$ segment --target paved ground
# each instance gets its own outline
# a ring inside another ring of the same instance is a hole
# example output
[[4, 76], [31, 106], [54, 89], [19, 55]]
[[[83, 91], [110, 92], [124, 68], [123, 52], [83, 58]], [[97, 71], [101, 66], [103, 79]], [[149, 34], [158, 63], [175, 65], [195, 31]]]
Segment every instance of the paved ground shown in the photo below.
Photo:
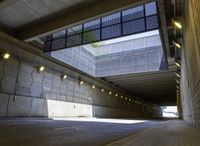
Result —
[[60, 119], [54, 120], [18, 120], [14, 119], [16, 120], [11, 120], [7, 121], [3, 120], [0, 120], [0, 146], [102, 146], [108, 144], [112, 142], [128, 136], [155, 125], [162, 123], [161, 121], [140, 121], [122, 120], [100, 119], [101, 120], [95, 119], [69, 119], [65, 121]]
[[78, 118], [72, 119], [42, 120], [37, 119], [9, 120], [0, 120], [0, 146], [106, 146], [172, 146], [200, 146], [200, 130], [190, 126], [185, 122], [180, 120], [156, 121], [123, 120], [111, 119], [94, 119]]
[[114, 142], [106, 146], [108, 146], [156, 146], [200, 146], [200, 129], [199, 129], [192, 127], [185, 122], [180, 120], [170, 120], [172, 121], [167, 121], [155, 126], [153, 126], [147, 129], [142, 130], [132, 135]]

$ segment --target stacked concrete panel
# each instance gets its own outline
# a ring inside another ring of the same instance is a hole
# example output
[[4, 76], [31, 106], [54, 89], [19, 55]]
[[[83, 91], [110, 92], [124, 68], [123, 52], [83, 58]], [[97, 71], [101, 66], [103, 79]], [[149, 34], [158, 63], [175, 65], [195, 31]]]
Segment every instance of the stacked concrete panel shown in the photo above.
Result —
[[185, 0], [185, 9], [184, 7], [185, 12], [184, 16], [185, 20], [184, 33], [184, 44], [183, 53], [184, 51], [182, 62], [182, 73], [181, 82], [182, 96], [181, 101], [182, 99], [183, 117], [184, 119], [191, 123], [193, 123], [197, 126], [200, 127], [200, 41], [199, 36], [200, 38], [200, 32], [199, 28], [200, 24], [200, 1], [198, 0]]

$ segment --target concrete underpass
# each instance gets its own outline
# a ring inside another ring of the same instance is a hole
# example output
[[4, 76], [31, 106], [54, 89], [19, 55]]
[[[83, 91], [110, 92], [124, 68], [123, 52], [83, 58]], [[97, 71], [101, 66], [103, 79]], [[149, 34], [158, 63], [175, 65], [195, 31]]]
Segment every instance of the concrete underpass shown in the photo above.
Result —
[[117, 146], [200, 146], [200, 122], [199, 118], [200, 108], [200, 41], [199, 26], [200, 2], [196, 0], [80, 0], [73, 1], [67, 0], [37, 0], [33, 1], [27, 0], [2, 0], [0, 4], [0, 145], [7, 146]]

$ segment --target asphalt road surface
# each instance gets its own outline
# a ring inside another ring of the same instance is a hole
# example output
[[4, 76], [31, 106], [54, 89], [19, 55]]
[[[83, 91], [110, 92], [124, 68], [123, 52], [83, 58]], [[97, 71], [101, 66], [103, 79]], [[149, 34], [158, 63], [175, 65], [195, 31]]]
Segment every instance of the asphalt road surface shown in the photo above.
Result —
[[76, 119], [71, 118], [71, 119], [42, 120], [40, 119], [20, 119], [4, 120], [0, 120], [0, 146], [103, 146], [112, 142], [128, 136], [135, 133], [150, 127], [158, 124], [163, 121], [148, 121], [128, 120], [106, 119], [88, 119], [84, 118]]

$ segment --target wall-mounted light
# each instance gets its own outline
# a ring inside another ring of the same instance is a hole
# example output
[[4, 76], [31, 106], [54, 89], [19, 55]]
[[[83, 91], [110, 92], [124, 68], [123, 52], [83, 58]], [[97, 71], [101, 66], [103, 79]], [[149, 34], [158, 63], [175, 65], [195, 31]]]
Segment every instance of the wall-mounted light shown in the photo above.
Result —
[[43, 72], [45, 69], [45, 67], [43, 66], [38, 66], [37, 68], [38, 72]]
[[177, 20], [172, 20], [174, 26], [179, 29], [182, 29], [182, 26], [181, 22], [175, 21]]
[[116, 92], [115, 96], [118, 97], [118, 94]]
[[96, 88], [95, 87], [95, 85], [92, 85], [92, 89]]
[[180, 63], [176, 62], [176, 64], [175, 62], [176, 66], [180, 68], [181, 67]]
[[181, 44], [179, 42], [173, 41], [173, 43], [177, 48], [181, 48]]
[[101, 92], [104, 92], [104, 89], [102, 87]]
[[113, 94], [111, 93], [113, 92], [109, 91], [109, 95]]
[[3, 53], [3, 59], [7, 59], [6, 60], [10, 58], [10, 54], [9, 53], [5, 53], [4, 55]]
[[64, 80], [69, 76], [65, 75], [63, 75], [61, 76], [62, 80]]
[[180, 78], [180, 74], [176, 73], [175, 74], [176, 76]]
[[79, 83], [80, 85], [84, 84], [84, 81], [81, 80]]

